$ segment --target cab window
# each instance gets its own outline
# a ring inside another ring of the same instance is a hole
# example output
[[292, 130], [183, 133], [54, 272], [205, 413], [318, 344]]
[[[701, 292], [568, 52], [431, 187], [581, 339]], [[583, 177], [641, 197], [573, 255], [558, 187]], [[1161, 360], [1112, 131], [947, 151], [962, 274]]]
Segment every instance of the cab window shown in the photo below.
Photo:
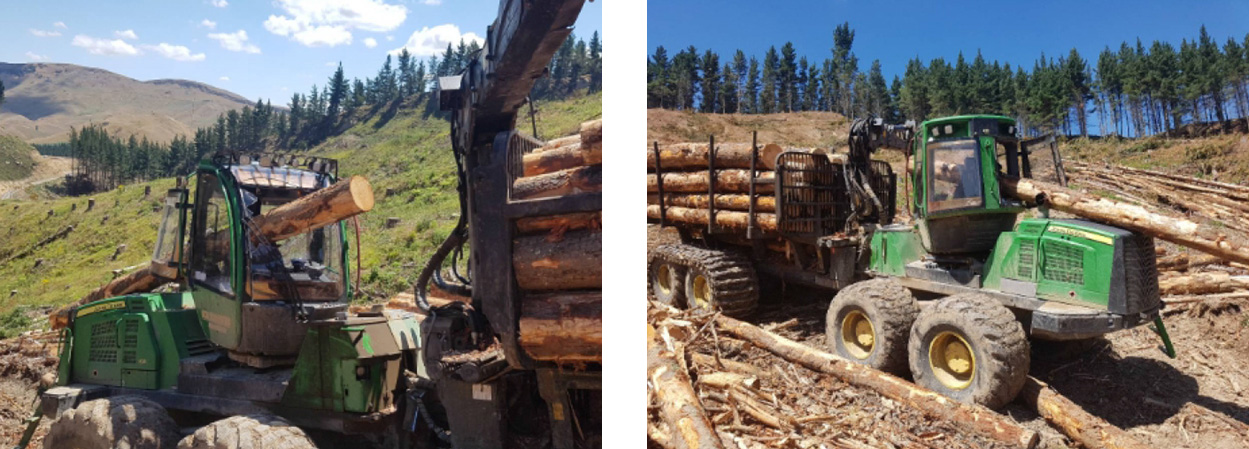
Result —
[[191, 267], [191, 282], [230, 297], [234, 296], [231, 281], [232, 268], [231, 253], [233, 243], [228, 203], [218, 177], [212, 174], [202, 173], [199, 177], [196, 193], [194, 225], [192, 232], [193, 241]]
[[928, 144], [929, 182], [928, 211], [934, 212], [969, 208], [983, 206], [983, 198], [981, 174], [979, 167], [979, 147], [974, 139], [957, 139], [952, 140], [932, 142]]

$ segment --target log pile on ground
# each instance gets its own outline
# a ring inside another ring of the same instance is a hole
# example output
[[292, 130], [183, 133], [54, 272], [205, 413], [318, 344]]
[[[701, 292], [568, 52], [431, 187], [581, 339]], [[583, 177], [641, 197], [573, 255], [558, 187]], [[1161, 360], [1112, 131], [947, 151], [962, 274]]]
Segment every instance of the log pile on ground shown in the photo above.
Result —
[[1066, 168], [1073, 186], [1083, 191], [1069, 190], [1032, 183], [1025, 187], [1025, 199], [1035, 198], [1035, 193], [1044, 193], [1054, 209], [1136, 230], [1173, 244], [1159, 242], [1157, 266], [1160, 273], [1159, 288], [1170, 314], [1177, 310], [1220, 308], [1249, 300], [1249, 187], [1204, 179], [1122, 166], [1068, 162]]
[[[513, 246], [513, 268], [518, 286], [523, 292], [519, 325], [519, 343], [532, 359], [574, 365], [602, 362], [602, 250], [601, 211], [552, 216], [527, 217], [517, 221]], [[523, 175], [513, 183], [512, 198], [518, 200], [561, 197], [602, 190], [602, 120], [582, 123], [580, 134], [554, 140], [523, 156]]]
[[1036, 446], [1037, 434], [990, 410], [949, 400], [895, 377], [841, 360], [830, 354], [780, 336], [781, 325], [774, 332], [724, 317], [678, 311], [652, 303], [649, 318], [648, 384], [650, 441], [662, 448], [718, 447], [704, 442], [707, 432], [703, 423], [708, 423], [723, 447], [754, 448], [779, 447], [819, 447], [854, 448], [871, 447], [1028, 448]]
[[33, 382], [37, 382], [44, 374], [55, 373], [58, 360], [59, 340], [60, 332], [47, 332], [30, 332], [14, 338], [0, 341], [0, 376], [8, 378], [18, 378]]

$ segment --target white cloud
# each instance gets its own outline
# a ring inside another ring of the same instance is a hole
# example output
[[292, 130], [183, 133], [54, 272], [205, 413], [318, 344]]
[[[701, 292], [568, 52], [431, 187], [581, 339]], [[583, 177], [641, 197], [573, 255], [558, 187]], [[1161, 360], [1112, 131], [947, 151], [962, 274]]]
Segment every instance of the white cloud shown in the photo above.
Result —
[[247, 32], [243, 30], [239, 30], [233, 33], [214, 33], [208, 34], [208, 38], [216, 40], [220, 43], [223, 48], [232, 51], [249, 53], [254, 54], [258, 54], [262, 52], [257, 46], [248, 42]]
[[32, 35], [39, 37], [56, 37], [61, 36], [61, 32], [53, 30], [48, 31], [31, 28], [29, 31]]
[[86, 49], [89, 53], [97, 55], [137, 56], [143, 53], [140, 50], [120, 39], [111, 40], [103, 39], [99, 39], [84, 35], [76, 35], [72, 41], [72, 45]]
[[283, 11], [283, 15], [270, 15], [264, 24], [266, 29], [274, 34], [290, 38], [306, 46], [334, 46], [352, 43], [352, 30], [361, 30], [375, 32], [384, 32], [394, 30], [404, 22], [408, 11], [405, 6], [388, 4], [385, 0], [276, 0], [277, 6]]
[[53, 27], [61, 29], [66, 29], [68, 28], [66, 24], [62, 21], [58, 21], [53, 23]]
[[426, 27], [413, 33], [403, 47], [394, 49], [389, 53], [398, 55], [403, 48], [407, 48], [410, 53], [417, 56], [427, 56], [439, 54], [445, 51], [448, 44], [457, 45], [462, 39], [466, 44], [474, 41], [480, 44], [484, 42], [481, 37], [471, 32], [461, 34], [460, 29], [455, 24], [443, 24], [432, 28]]
[[224, 8], [228, 6], [229, 4], [227, 0], [210, 0], [209, 2], [212, 6], [220, 8]]
[[138, 38], [137, 34], [131, 29], [128, 29], [123, 31], [114, 31], [114, 35], [116, 38], [130, 40], [137, 40]]
[[28, 51], [24, 54], [29, 61], [43, 61], [48, 59], [48, 57], [44, 55], [40, 55], [30, 51]]
[[378, 42], [373, 38], [366, 38], [363, 42], [366, 47], [369, 48], [373, 48], [377, 46]]
[[221, 81], [226, 81], [226, 82], [230, 81], [230, 78], [227, 76], [222, 76], [218, 79]]
[[158, 45], [144, 45], [143, 48], [150, 50], [167, 58], [182, 62], [194, 62], [203, 61], [207, 56], [203, 53], [194, 53], [187, 47], [178, 45], [174, 45], [166, 43], [161, 43]]
[[387, 35], [386, 38], [387, 41], [394, 41], [395, 37], [392, 35]]
[[441, 5], [442, 1], [440, 0], [423, 0], [422, 3], [426, 5], [437, 6], [437, 5]]
[[200, 27], [206, 28], [210, 30], [214, 30], [216, 28], [217, 24], [217, 23], [208, 19], [203, 19], [200, 23]]

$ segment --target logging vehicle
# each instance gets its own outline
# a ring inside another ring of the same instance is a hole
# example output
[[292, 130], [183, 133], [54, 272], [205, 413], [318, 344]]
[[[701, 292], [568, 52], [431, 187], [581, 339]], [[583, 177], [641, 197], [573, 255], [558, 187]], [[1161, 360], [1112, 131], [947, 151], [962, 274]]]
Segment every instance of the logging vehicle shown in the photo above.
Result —
[[[460, 75], [439, 80], [438, 102], [449, 112], [461, 203], [457, 224], [416, 279], [413, 310], [377, 307], [353, 312], [346, 220], [373, 208], [372, 187], [361, 177], [338, 180], [336, 160], [294, 154], [220, 153], [201, 163], [191, 177], [168, 192], [153, 259], [147, 267], [107, 285], [52, 319], [63, 328], [58, 372], [41, 390], [34, 416], [19, 447], [27, 445], [41, 415], [54, 420], [44, 440], [45, 448], [241, 448], [298, 449], [345, 446], [491, 448], [580, 448], [601, 446], [601, 280], [587, 275], [568, 283], [533, 284], [535, 275], [512, 261], [525, 240], [551, 241], [550, 236], [527, 237], [516, 223], [528, 218], [527, 230], [550, 231], [532, 221], [601, 211], [601, 192], [589, 192], [516, 200], [510, 193], [523, 157], [543, 144], [514, 130], [516, 114], [577, 18], [585, 0], [503, 0], [483, 48]], [[546, 260], [560, 260], [560, 245], [552, 243], [541, 256]], [[426, 293], [431, 282], [447, 292], [440, 298]], [[167, 282], [178, 286], [167, 292], [146, 292]], [[574, 240], [576, 232], [560, 228], [564, 240]]]
[[[917, 384], [955, 399], [997, 408], [1015, 399], [1029, 371], [1030, 339], [1080, 340], [1153, 322], [1173, 355], [1163, 324], [1152, 236], [1089, 220], [1050, 218], [1043, 196], [1026, 203], [1010, 193], [1015, 185], [1040, 173], [1065, 186], [1061, 160], [1052, 138], [1020, 139], [1013, 118], [973, 114], [891, 126], [878, 119], [857, 119], [851, 126], [848, 153], [827, 154], [818, 150], [788, 150], [753, 144], [686, 144], [648, 147], [648, 220], [678, 230], [682, 242], [657, 247], [648, 255], [648, 292], [654, 300], [680, 307], [714, 308], [729, 316], [751, 314], [759, 300], [759, 275], [835, 293], [826, 314], [826, 345], [842, 358], [914, 379]], [[899, 177], [888, 163], [871, 158], [880, 147], [901, 150], [906, 154], [905, 197], [898, 198]], [[1039, 218], [1025, 217], [1024, 211], [1039, 207]], [[898, 219], [897, 209], [909, 211], [907, 219]]]

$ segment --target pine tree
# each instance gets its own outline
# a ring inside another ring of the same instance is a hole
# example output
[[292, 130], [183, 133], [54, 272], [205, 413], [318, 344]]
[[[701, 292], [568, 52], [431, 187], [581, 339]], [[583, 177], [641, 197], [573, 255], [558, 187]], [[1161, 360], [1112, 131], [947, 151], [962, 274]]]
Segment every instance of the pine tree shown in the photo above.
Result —
[[700, 109], [702, 112], [713, 113], [721, 111], [719, 98], [717, 98], [720, 93], [719, 57], [712, 50], [708, 49], [705, 52], [700, 65], [702, 68], [702, 83], [701, 87], [702, 97], [700, 103]]
[[773, 45], [766, 54], [763, 65], [762, 86], [760, 98], [760, 113], [770, 113], [777, 112], [777, 101], [778, 77], [777, 73], [780, 59], [775, 47]]
[[328, 98], [329, 96], [326, 119], [326, 128], [327, 130], [335, 124], [339, 115], [341, 106], [350, 91], [350, 87], [345, 78], [341, 62], [340, 62], [336, 70], [329, 80], [327, 88], [329, 89]]
[[740, 108], [738, 94], [741, 90], [738, 88], [739, 82], [738, 77], [729, 63], [725, 63], [721, 71], [723, 79], [719, 96], [721, 103], [720, 113], [738, 113]]
[[602, 60], [601, 55], [602, 49], [601, 42], [597, 29], [593, 34], [589, 46], [589, 71], [590, 75], [589, 86], [589, 92], [596, 92], [602, 90]]
[[778, 80], [778, 85], [777, 89], [779, 105], [777, 110], [786, 112], [793, 111], [795, 106], [798, 87], [796, 74], [797, 76], [796, 52], [792, 42], [786, 42], [781, 50], [777, 74]]
[[674, 57], [672, 67], [672, 77], [675, 87], [677, 109], [692, 110], [694, 106], [694, 101], [701, 79], [698, 65], [699, 59], [695, 47], [691, 46], [680, 52]]
[[647, 99], [648, 107], [671, 108], [676, 107], [671, 84], [671, 66], [668, 59], [666, 50], [662, 45], [656, 47], [654, 54], [650, 56], [647, 67]]
[[757, 113], [761, 112], [759, 102], [759, 82], [760, 74], [758, 61], [753, 56], [750, 59], [745, 88], [745, 100], [744, 105], [746, 112], [753, 113]]
[[416, 75], [414, 61], [406, 47], [401, 50], [397, 61], [400, 74], [399, 78], [400, 82], [401, 98], [412, 96], [415, 92], [416, 83], [415, 76]]

